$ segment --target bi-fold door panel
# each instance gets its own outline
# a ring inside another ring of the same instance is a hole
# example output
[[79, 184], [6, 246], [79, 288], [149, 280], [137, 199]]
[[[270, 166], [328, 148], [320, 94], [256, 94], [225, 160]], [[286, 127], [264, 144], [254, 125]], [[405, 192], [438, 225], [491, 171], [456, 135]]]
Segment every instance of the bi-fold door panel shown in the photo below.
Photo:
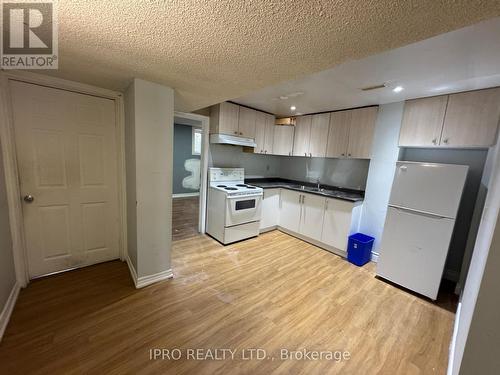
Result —
[[28, 256], [29, 273], [31, 277], [117, 258], [119, 254], [118, 226], [119, 220], [117, 178], [117, 161], [115, 105], [112, 100], [22, 82], [10, 81], [17, 157], [20, 179], [21, 195], [33, 195], [34, 201], [23, 200], [23, 213], [25, 234]]

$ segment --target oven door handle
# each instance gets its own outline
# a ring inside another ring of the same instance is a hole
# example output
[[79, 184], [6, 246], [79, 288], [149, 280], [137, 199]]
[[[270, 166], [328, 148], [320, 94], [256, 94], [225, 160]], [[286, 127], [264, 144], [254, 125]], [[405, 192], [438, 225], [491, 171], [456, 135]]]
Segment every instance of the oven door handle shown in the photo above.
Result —
[[263, 196], [263, 193], [259, 193], [259, 194], [246, 195], [228, 196], [226, 197], [229, 199], [243, 199], [259, 197]]

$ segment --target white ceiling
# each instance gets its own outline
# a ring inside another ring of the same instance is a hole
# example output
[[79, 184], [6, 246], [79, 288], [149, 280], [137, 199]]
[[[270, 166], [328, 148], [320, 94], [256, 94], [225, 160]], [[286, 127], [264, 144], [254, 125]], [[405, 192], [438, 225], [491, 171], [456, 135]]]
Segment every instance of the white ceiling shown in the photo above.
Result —
[[[298, 79], [268, 87], [236, 99], [235, 102], [273, 113], [280, 116], [318, 112], [394, 102], [412, 98], [429, 96], [496, 86], [500, 86], [500, 17], [493, 19], [389, 51], [358, 60], [344, 63], [333, 68]], [[389, 83], [390, 87], [366, 92], [359, 90], [364, 87], [385, 83]], [[399, 93], [392, 92], [392, 87], [402, 85], [405, 89]], [[292, 105], [296, 106], [296, 112], [289, 110]], [[290, 96], [285, 100], [277, 99], [281, 96]]]
[[115, 90], [124, 90], [135, 77], [165, 85], [175, 89], [175, 110], [188, 112], [249, 93], [265, 87], [327, 69], [351, 59], [358, 59], [415, 42], [485, 20], [500, 16], [500, 2], [496, 0], [428, 0], [399, 1], [391, 0], [313, 0], [301, 1], [279, 0], [222, 0], [212, 1], [190, 0], [58, 0], [58, 70], [36, 71]]

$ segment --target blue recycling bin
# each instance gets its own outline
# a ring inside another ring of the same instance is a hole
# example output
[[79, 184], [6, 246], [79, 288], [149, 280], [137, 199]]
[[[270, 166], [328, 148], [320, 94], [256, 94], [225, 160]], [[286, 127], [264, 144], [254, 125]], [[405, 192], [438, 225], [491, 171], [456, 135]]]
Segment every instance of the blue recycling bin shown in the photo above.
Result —
[[371, 260], [371, 251], [373, 246], [374, 238], [370, 236], [360, 233], [356, 233], [349, 236], [348, 244], [347, 257], [348, 261], [358, 266], [362, 266]]

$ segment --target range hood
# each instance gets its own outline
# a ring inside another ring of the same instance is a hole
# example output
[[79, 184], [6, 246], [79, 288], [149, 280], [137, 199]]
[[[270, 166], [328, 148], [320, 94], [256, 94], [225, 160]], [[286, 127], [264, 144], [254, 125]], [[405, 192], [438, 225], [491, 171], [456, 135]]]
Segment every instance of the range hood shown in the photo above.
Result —
[[254, 139], [235, 136], [223, 134], [211, 134], [210, 137], [210, 143], [215, 144], [224, 144], [240, 146], [255, 147], [256, 147], [256, 143], [255, 143]]

